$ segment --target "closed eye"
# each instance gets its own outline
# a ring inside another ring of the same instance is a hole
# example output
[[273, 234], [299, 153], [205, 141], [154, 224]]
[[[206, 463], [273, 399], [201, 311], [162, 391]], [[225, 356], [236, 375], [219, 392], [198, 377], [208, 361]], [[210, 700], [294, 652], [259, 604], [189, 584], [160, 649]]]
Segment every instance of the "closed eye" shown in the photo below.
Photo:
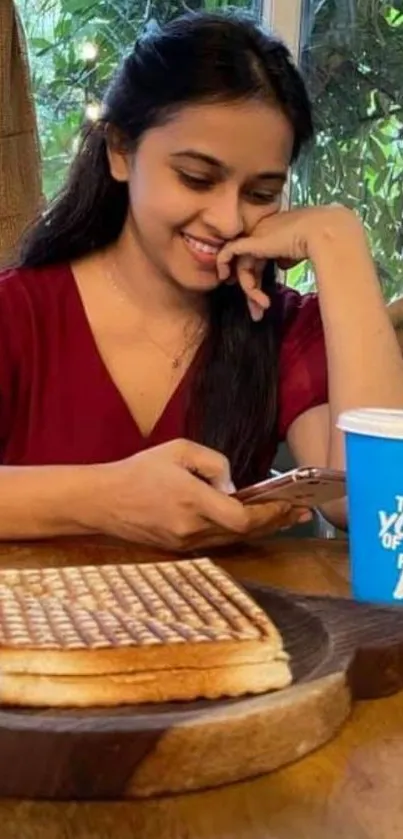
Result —
[[274, 202], [280, 197], [280, 193], [266, 192], [252, 191], [247, 194], [247, 198], [251, 203], [258, 204], [269, 204]]
[[178, 177], [183, 183], [193, 189], [198, 190], [206, 190], [212, 188], [215, 182], [210, 179], [197, 175], [186, 172], [182, 170], [177, 170]]
[[[182, 170], [176, 170], [178, 176], [182, 183], [194, 190], [205, 191], [213, 188], [216, 184], [216, 180], [198, 175]], [[253, 190], [245, 192], [245, 198], [250, 202], [256, 204], [269, 204], [274, 202], [280, 197], [281, 193], [277, 192]]]

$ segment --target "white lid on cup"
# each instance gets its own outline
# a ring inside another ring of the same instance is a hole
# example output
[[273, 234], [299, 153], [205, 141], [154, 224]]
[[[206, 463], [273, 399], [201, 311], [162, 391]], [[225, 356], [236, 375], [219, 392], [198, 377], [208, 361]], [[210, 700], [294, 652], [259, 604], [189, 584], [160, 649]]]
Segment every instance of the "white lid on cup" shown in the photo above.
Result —
[[403, 439], [403, 410], [395, 410], [372, 408], [364, 408], [343, 412], [338, 419], [337, 425], [342, 431], [384, 438]]

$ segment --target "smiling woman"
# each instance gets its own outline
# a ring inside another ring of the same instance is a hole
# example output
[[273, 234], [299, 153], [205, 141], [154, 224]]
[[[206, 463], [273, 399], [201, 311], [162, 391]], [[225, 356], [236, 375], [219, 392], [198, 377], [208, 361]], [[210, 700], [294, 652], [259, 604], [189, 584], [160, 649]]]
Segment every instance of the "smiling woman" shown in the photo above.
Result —
[[[224, 243], [241, 235], [245, 228], [245, 215], [242, 211], [242, 198], [246, 205], [260, 207], [260, 211], [250, 212], [249, 229], [254, 226], [252, 220], [268, 214], [267, 208], [270, 204], [272, 212], [278, 211], [291, 153], [292, 135], [289, 122], [278, 109], [274, 108], [268, 120], [268, 111], [253, 103], [248, 106], [243, 103], [236, 109], [233, 105], [230, 113], [221, 107], [189, 110], [187, 115], [191, 120], [195, 147], [176, 152], [171, 157], [178, 165], [174, 167], [180, 181], [194, 191], [215, 193], [216, 199], [209, 202], [210, 224], [213, 232], [208, 238], [206, 231], [203, 237], [194, 235], [187, 230], [182, 233], [191, 250], [203, 264], [213, 269], [215, 278], [216, 258]], [[256, 161], [265, 156], [270, 145], [279, 155], [278, 169], [250, 173], [247, 168], [253, 155]], [[206, 134], [216, 135], [217, 150], [221, 147], [225, 161], [196, 150], [200, 145], [200, 138]], [[264, 124], [271, 138], [260, 135]], [[183, 117], [176, 130], [183, 131]], [[218, 217], [218, 228], [214, 223], [214, 212]], [[259, 130], [259, 135], [253, 134], [252, 126]], [[221, 236], [212, 235], [219, 227]], [[242, 174], [241, 183], [241, 191], [237, 182]], [[277, 142], [273, 144], [273, 137], [277, 132]], [[242, 159], [247, 148], [247, 161]], [[232, 152], [230, 162], [228, 152], [230, 146]], [[281, 132], [284, 136], [282, 149]], [[254, 135], [255, 143], [250, 142]], [[279, 127], [276, 133], [276, 122]]]
[[[133, 155], [112, 146], [108, 152], [110, 171], [116, 182], [127, 183], [130, 206], [126, 227], [135, 224], [137, 240], [141, 239], [141, 248], [157, 266], [158, 274], [163, 273], [176, 285], [197, 291], [214, 289], [217, 285], [216, 256], [225, 243], [253, 229], [260, 220], [279, 210], [282, 190], [292, 152], [294, 134], [288, 118], [277, 106], [253, 101], [222, 104], [207, 102], [187, 107], [161, 125], [151, 126]], [[184, 242], [191, 258], [186, 258]]]
[[[284, 45], [246, 18], [191, 13], [139, 39], [107, 90], [99, 120], [87, 131], [64, 186], [22, 244], [19, 264], [4, 273], [0, 281], [0, 395], [0, 437], [3, 468], [0, 477], [0, 536], [33, 536], [96, 530], [167, 547], [223, 542], [294, 523], [302, 514], [278, 503], [247, 509], [228, 492], [267, 475], [279, 440], [288, 438], [299, 462], [343, 468], [344, 456], [336, 422], [338, 412], [357, 405], [403, 406], [403, 369], [395, 338], [383, 305], [365, 237], [357, 219], [346, 209], [321, 207], [281, 213], [281, 192], [290, 164], [312, 136], [311, 112], [303, 83]], [[276, 265], [309, 258], [317, 272], [318, 294], [304, 297], [276, 282]], [[365, 363], [375, 341], [382, 341], [384, 365]], [[355, 342], [358, 322], [362, 331], [362, 347]], [[361, 316], [363, 298], [368, 311], [364, 325]]]

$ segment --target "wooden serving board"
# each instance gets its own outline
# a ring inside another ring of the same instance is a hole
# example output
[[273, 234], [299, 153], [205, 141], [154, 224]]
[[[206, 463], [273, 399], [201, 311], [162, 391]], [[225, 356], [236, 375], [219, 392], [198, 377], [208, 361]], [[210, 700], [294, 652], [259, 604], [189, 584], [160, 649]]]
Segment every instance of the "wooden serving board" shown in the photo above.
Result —
[[293, 595], [247, 583], [247, 588], [278, 626], [291, 656], [294, 684], [281, 692], [242, 699], [109, 709], [69, 710], [65, 711], [4, 709], [0, 712], [0, 797], [63, 799], [115, 799], [133, 798], [212, 787], [265, 773], [303, 756], [331, 738], [347, 718], [353, 699], [374, 698], [398, 691], [403, 685], [403, 609], [380, 609], [337, 598]]

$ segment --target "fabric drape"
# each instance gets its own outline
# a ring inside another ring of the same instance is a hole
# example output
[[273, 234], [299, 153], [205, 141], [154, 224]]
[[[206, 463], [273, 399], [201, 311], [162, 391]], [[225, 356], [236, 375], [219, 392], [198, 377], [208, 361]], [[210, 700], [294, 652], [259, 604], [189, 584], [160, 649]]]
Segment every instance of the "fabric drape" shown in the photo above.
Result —
[[10, 0], [0, 0], [0, 262], [6, 261], [13, 256], [17, 242], [27, 225], [38, 211], [41, 201], [41, 168], [37, 126], [32, 93], [25, 35], [15, 4]]

